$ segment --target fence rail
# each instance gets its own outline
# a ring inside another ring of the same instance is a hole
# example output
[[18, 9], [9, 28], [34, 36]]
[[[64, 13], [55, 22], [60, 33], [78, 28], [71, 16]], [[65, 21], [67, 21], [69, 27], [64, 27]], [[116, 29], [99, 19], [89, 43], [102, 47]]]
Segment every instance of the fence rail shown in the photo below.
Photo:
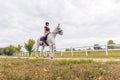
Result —
[[[89, 56], [88, 54], [90, 53], [88, 52], [105, 52], [105, 55], [108, 56], [109, 55], [109, 51], [120, 51], [120, 45], [120, 44], [112, 44], [110, 45], [106, 45], [92, 46], [86, 46], [76, 47], [64, 48], [56, 49], [54, 50], [61, 55], [59, 56], [63, 56], [65, 52], [66, 54], [66, 52], [71, 54], [71, 56], [74, 56], [74, 53], [77, 52], [81, 52], [85, 53], [86, 56]], [[14, 56], [29, 56], [29, 54], [27, 53], [22, 53], [18, 54], [14, 54]], [[31, 56], [41, 56], [41, 52], [37, 53], [35, 52], [34, 54], [33, 52]], [[111, 49], [109, 49], [110, 46], [114, 46], [115, 48]], [[93, 49], [96, 47], [101, 47], [101, 49]], [[48, 51], [43, 52], [46, 54], [47, 57]], [[116, 47], [119, 47], [118, 50]], [[67, 52], [66, 49], [69, 49]]]
[[[85, 55], [88, 56], [88, 52], [101, 52], [102, 51], [105, 52], [105, 54], [107, 56], [109, 55], [109, 51], [120, 51], [120, 44], [111, 44], [111, 45], [99, 45], [99, 46], [83, 46], [83, 47], [75, 47], [73, 48], [71, 47], [71, 48], [69, 48], [69, 51], [65, 51], [65, 50], [63, 51], [60, 48], [61, 51], [59, 51], [61, 53], [61, 57], [63, 55], [64, 52], [70, 52], [72, 57], [74, 55], [74, 52], [85, 52]], [[101, 49], [94, 49], [94, 47], [102, 47]], [[80, 50], [80, 51], [79, 50], [73, 50], [77, 48], [77, 49], [81, 49], [82, 48], [83, 50]], [[109, 49], [109, 47], [115, 47], [113, 49]], [[93, 49], [91, 49], [89, 50], [89, 48], [93, 48]], [[119, 49], [116, 48], [116, 47], [119, 47]], [[66, 49], [66, 48], [62, 48], [62, 49]], [[67, 49], [68, 49], [68, 48]]]

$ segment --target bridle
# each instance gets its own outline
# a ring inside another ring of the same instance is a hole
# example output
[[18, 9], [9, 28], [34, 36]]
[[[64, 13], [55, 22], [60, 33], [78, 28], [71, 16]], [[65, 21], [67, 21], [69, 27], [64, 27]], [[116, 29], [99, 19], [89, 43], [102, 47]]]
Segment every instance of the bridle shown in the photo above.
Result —
[[59, 34], [64, 30], [62, 30], [59, 28], [58, 27], [56, 32], [51, 32], [51, 34]]

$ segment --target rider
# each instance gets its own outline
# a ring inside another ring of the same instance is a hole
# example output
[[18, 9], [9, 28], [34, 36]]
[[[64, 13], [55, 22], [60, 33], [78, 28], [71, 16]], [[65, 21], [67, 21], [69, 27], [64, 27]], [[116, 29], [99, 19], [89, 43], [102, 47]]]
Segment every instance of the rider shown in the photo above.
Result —
[[49, 22], [46, 22], [44, 28], [44, 34], [43, 38], [44, 36], [43, 42], [47, 41], [46, 40], [47, 35], [50, 33]]

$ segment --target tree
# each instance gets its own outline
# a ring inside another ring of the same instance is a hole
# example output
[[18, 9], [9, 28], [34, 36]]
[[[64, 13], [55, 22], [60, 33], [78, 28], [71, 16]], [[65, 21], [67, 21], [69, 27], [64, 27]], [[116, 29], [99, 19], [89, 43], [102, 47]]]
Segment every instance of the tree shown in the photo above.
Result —
[[0, 48], [0, 55], [4, 54], [3, 53], [3, 48]]
[[94, 50], [97, 50], [102, 49], [99, 44], [94, 44]]
[[66, 48], [65, 51], [70, 51], [70, 49], [68, 48]]
[[18, 46], [16, 47], [16, 51], [18, 54], [21, 50], [21, 46], [22, 47], [19, 43]]
[[16, 52], [16, 48], [12, 45], [8, 45], [10, 46], [4, 48], [3, 51], [4, 54], [10, 56], [11, 56]]
[[71, 51], [71, 49], [74, 51], [76, 51], [75, 48], [66, 48], [65, 51]]
[[73, 51], [76, 51], [75, 47], [74, 49], [73, 47]]
[[107, 43], [108, 47], [108, 49], [114, 49], [115, 48], [115, 44], [113, 40], [109, 40]]
[[24, 45], [25, 49], [29, 52], [29, 57], [31, 55], [32, 49], [35, 43], [35, 40], [31, 39], [29, 39], [27, 43], [23, 43], [26, 45]]

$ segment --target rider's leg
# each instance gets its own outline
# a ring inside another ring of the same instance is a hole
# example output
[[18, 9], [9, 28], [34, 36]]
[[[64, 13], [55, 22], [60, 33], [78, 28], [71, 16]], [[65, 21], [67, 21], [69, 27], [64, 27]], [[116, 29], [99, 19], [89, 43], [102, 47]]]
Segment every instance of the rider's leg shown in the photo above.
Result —
[[47, 36], [49, 33], [50, 32], [46, 32], [43, 37], [43, 45], [46, 46], [47, 42], [46, 44]]
[[44, 33], [43, 38], [43, 46], [45, 44], [46, 38], [47, 33]]

